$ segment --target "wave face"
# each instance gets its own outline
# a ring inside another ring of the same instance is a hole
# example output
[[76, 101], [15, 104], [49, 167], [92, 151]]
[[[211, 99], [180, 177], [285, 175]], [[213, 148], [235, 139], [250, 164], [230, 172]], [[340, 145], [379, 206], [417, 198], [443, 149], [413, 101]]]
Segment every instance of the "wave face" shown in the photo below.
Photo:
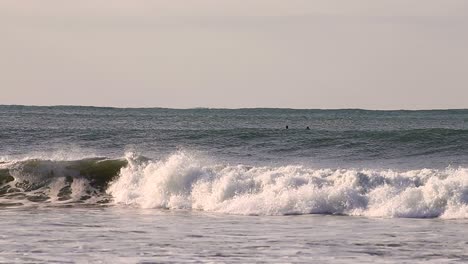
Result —
[[36, 203], [56, 204], [77, 203], [87, 203], [91, 204], [102, 203], [108, 203], [111, 197], [105, 194], [105, 191], [109, 182], [119, 175], [119, 170], [127, 164], [127, 160], [110, 160], [102, 158], [93, 158], [71, 161], [60, 161], [35, 159], [29, 160], [9, 162], [0, 165], [0, 206], [13, 206], [30, 205]]

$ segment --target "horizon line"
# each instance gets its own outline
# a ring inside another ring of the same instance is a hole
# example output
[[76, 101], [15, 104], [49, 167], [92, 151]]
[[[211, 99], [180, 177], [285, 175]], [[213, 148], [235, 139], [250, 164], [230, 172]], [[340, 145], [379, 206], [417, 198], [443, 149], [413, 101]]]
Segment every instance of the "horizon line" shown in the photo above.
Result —
[[1, 107], [19, 107], [49, 107], [54, 108], [65, 107], [88, 108], [100, 108], [123, 109], [160, 109], [183, 110], [200, 110], [204, 109], [209, 110], [229, 110], [270, 109], [295, 110], [333, 110], [337, 111], [342, 110], [350, 110], [373, 111], [437, 111], [464, 110], [468, 110], [468, 108], [436, 108], [428, 109], [430, 108], [407, 109], [402, 108], [384, 109], [375, 109], [354, 107], [344, 108], [303, 108], [281, 107], [264, 107], [260, 106], [256, 107], [236, 107], [232, 108], [226, 107], [205, 107], [201, 106], [193, 107], [167, 107], [151, 106], [137, 107], [107, 106], [85, 105], [64, 104], [40, 105], [6, 104], [0, 104]]

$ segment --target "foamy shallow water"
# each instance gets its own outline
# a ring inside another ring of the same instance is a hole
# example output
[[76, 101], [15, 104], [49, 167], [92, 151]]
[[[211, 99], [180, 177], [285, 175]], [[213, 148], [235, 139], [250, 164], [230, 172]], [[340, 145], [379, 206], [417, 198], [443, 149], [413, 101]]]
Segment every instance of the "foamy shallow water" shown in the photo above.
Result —
[[392, 218], [385, 219], [343, 216], [317, 215], [285, 216], [241, 216], [202, 212], [128, 208], [124, 207], [93, 207], [87, 208], [74, 207], [70, 208], [5, 208], [0, 210], [0, 263], [185, 263], [203, 262], [220, 263], [242, 263], [263, 262], [286, 263], [463, 263], [468, 262], [468, 220], [414, 219]]

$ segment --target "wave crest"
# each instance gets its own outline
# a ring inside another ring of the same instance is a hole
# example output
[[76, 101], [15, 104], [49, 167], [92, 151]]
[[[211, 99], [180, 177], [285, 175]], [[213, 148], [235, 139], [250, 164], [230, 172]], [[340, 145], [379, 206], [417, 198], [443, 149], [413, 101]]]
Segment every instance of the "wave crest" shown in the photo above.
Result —
[[180, 151], [163, 160], [155, 161], [130, 153], [123, 159], [94, 158], [70, 161], [38, 160], [39, 159], [0, 163], [0, 206], [21, 206], [31, 204], [102, 204], [127, 205], [145, 208], [156, 208], [198, 210], [230, 214], [257, 215], [328, 214], [376, 217], [453, 218], [468, 218], [468, 168], [424, 169], [405, 171], [365, 169], [315, 169], [302, 166], [255, 166], [214, 164], [208, 160], [192, 153]]

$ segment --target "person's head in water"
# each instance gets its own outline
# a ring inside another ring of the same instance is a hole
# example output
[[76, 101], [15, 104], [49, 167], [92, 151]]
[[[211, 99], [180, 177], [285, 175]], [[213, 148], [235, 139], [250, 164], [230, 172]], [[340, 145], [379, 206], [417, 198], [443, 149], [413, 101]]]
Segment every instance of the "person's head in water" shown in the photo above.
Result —
[[305, 128], [308, 130], [310, 130], [310, 127], [308, 126]]
[[289, 128], [287, 124], [285, 128], [288, 129]]

